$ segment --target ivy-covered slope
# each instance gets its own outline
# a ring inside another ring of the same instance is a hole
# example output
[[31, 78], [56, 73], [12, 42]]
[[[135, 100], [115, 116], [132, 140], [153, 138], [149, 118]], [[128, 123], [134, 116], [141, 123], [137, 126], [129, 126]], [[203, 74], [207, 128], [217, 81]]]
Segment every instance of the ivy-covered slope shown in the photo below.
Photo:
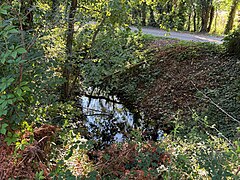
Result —
[[115, 79], [113, 92], [119, 96], [127, 104], [132, 104], [139, 110], [144, 113], [145, 119], [149, 119], [148, 123], [152, 124], [168, 131], [172, 129], [177, 120], [184, 123], [188, 122], [191, 129], [192, 114], [195, 112], [208, 117], [208, 122], [226, 135], [229, 136], [235, 136], [236, 129], [240, 116], [240, 93], [240, 60], [235, 57], [227, 55], [223, 47], [218, 45], [203, 43], [176, 43], [166, 46], [166, 40], [158, 40], [148, 45], [151, 53], [151, 60], [146, 63], [141, 64], [134, 67], [121, 74]]

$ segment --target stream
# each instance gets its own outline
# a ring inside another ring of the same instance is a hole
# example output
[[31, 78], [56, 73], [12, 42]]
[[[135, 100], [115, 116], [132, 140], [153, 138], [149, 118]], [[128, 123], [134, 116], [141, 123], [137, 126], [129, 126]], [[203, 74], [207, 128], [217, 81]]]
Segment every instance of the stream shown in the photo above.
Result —
[[[151, 132], [151, 128], [146, 130], [143, 125], [144, 118], [138, 119], [138, 124], [141, 124], [136, 127], [134, 116], [119, 100], [116, 96], [109, 97], [102, 93], [97, 96], [95, 92], [94, 97], [82, 96], [81, 101], [83, 112], [86, 118], [86, 122], [85, 124], [88, 130], [89, 134], [91, 134], [92, 139], [100, 142], [105, 145], [110, 144], [114, 142], [122, 142], [126, 140], [131, 139], [131, 135], [133, 130], [137, 130], [142, 133], [141, 136], [147, 136], [147, 132]], [[163, 131], [158, 130], [157, 135], [157, 141], [163, 137]]]

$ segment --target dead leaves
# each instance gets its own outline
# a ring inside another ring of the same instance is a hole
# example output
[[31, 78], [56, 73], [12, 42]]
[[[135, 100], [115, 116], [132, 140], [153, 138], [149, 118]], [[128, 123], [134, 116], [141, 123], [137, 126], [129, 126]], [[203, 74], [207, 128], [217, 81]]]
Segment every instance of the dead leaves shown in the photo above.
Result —
[[[108, 177], [116, 177], [120, 179], [137, 179], [135, 180], [142, 179], [140, 180], [150, 179], [154, 180], [159, 178], [160, 174], [156, 173], [156, 168], [162, 165], [170, 163], [171, 160], [170, 155], [159, 148], [158, 145], [153, 142], [148, 142], [140, 144], [134, 143], [113, 144], [104, 150], [92, 152], [92, 157], [95, 157], [95, 160], [97, 163], [96, 167], [98, 171], [101, 178]], [[148, 161], [146, 167], [144, 162], [147, 158]]]
[[[49, 125], [44, 125], [39, 128], [35, 128], [33, 133], [35, 141], [31, 144], [26, 146], [24, 150], [17, 150], [17, 157], [14, 153], [14, 146], [8, 146], [4, 141], [4, 136], [0, 136], [0, 144], [1, 142], [0, 151], [0, 180], [6, 180], [10, 178], [25, 179], [34, 179], [36, 172], [43, 171], [45, 177], [48, 177], [49, 173], [48, 161], [47, 159], [50, 152], [50, 142], [53, 137], [58, 129], [57, 127]], [[30, 135], [27, 131], [26, 134], [22, 136], [28, 139]]]

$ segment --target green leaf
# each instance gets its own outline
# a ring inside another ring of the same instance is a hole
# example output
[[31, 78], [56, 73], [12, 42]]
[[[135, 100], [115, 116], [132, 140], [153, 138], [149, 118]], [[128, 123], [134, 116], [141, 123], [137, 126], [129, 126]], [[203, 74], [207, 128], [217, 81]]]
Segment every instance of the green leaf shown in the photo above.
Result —
[[0, 89], [0, 92], [3, 92], [6, 88], [7, 87], [6, 84], [1, 84], [0, 87], [1, 91]]
[[31, 91], [31, 90], [28, 86], [24, 86], [20, 88], [23, 90], [26, 91]]
[[17, 57], [17, 51], [13, 51], [11, 55], [14, 59]]
[[10, 100], [7, 100], [8, 105], [9, 104], [13, 104], [13, 100], [12, 99], [8, 99]]
[[10, 132], [9, 131], [6, 138], [5, 139], [5, 143], [6, 141], [8, 146], [12, 144], [13, 143], [17, 142], [19, 136], [17, 135], [19, 134], [13, 134]]
[[10, 64], [16, 63], [15, 62], [15, 61], [11, 59], [11, 60], [6, 61]]
[[7, 130], [6, 128], [8, 127], [8, 124], [5, 123], [1, 125], [0, 134], [1, 134], [5, 135]]
[[1, 113], [4, 115], [6, 115], [8, 111], [6, 110], [5, 110]]
[[18, 30], [16, 29], [12, 29], [7, 32], [13, 34], [18, 33]]
[[15, 94], [8, 94], [7, 97], [9, 99], [16, 97], [13, 95]]
[[24, 82], [21, 82], [20, 86], [27, 85], [29, 83], [26, 81], [22, 81]]
[[22, 54], [27, 52], [26, 49], [22, 48], [19, 48], [16, 50], [18, 54]]
[[7, 14], [7, 10], [3, 9], [0, 9], [0, 14], [8, 15]]
[[98, 172], [96, 171], [92, 171], [89, 173], [89, 177], [88, 180], [95, 180], [98, 174]]
[[6, 95], [2, 95], [1, 98], [0, 102], [2, 100], [3, 101], [7, 99], [7, 96]]
[[2, 92], [7, 88], [13, 83], [15, 79], [13, 78], [8, 78], [8, 79], [6, 78], [2, 78], [2, 83], [0, 85], [0, 92]]
[[3, 4], [2, 9], [6, 9], [6, 10], [11, 8], [11, 6], [9, 5], [4, 5]]
[[2, 107], [6, 107], [7, 105], [7, 100], [6, 100], [2, 103]]
[[1, 62], [3, 65], [6, 61], [6, 58], [4, 57], [2, 59], [1, 57]]
[[21, 63], [22, 61], [22, 57], [17, 57], [19, 58], [15, 59], [15, 63]]
[[0, 129], [0, 134], [1, 134], [5, 135], [7, 130], [3, 128]]
[[6, 115], [8, 111], [1, 107], [0, 110], [0, 118], [2, 115]]
[[18, 101], [24, 101], [24, 99], [20, 96], [19, 98], [18, 96]]
[[16, 90], [16, 94], [19, 96], [23, 95], [22, 94], [22, 90], [20, 88]]

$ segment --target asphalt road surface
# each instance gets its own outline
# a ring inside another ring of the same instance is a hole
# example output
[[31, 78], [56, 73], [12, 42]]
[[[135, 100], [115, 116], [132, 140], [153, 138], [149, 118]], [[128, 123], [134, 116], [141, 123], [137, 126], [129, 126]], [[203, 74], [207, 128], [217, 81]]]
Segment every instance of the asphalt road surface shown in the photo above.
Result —
[[[190, 41], [201, 42], [209, 42], [214, 43], [221, 44], [222, 42], [223, 37], [210, 36], [201, 34], [193, 34], [189, 33], [177, 32], [170, 31], [170, 32], [162, 30], [155, 28], [149, 28], [145, 27], [141, 29], [144, 34], [150, 34], [154, 36], [165, 37], [170, 38], [174, 38], [182, 40]], [[137, 31], [139, 30], [135, 27], [131, 27], [131, 28], [133, 31]]]

